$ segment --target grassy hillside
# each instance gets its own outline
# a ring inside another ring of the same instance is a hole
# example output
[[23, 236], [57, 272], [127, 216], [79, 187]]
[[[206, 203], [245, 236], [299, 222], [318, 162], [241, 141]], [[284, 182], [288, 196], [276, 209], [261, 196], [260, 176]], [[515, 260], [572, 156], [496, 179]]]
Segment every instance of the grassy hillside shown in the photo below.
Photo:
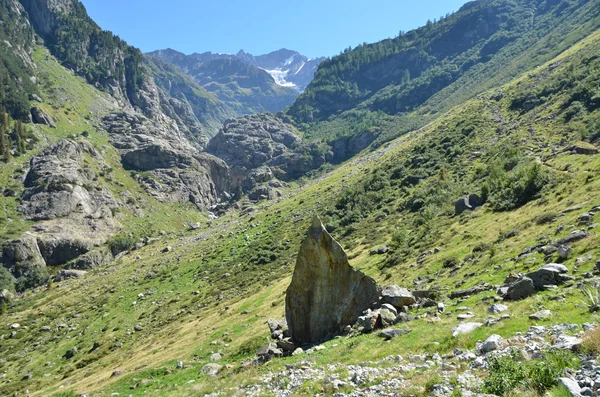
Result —
[[[332, 364], [390, 365], [379, 360], [391, 355], [447, 353], [456, 347], [472, 349], [477, 341], [493, 333], [508, 337], [535, 324], [598, 322], [583, 303], [579, 283], [586, 284], [598, 255], [598, 225], [592, 222], [580, 226], [580, 216], [598, 205], [600, 156], [576, 154], [594, 148], [599, 133], [598, 80], [600, 73], [600, 33], [596, 32], [548, 63], [509, 83], [452, 108], [427, 126], [346, 163], [332, 172], [291, 184], [280, 201], [253, 206], [243, 203], [219, 219], [207, 221], [186, 206], [164, 206], [143, 194], [115, 160], [113, 181], [105, 181], [116, 196], [128, 190], [144, 215], [124, 212], [122, 238], [142, 238], [147, 244], [81, 279], [63, 282], [31, 292], [10, 304], [2, 323], [21, 325], [17, 330], [2, 329], [0, 371], [7, 375], [0, 380], [0, 395], [29, 390], [32, 395], [75, 395], [191, 396], [217, 392], [233, 395], [232, 385], [261, 384], [260, 377], [306, 359], [307, 355], [275, 360], [261, 367], [243, 365], [269, 337], [266, 318], [284, 316], [284, 291], [289, 283], [295, 255], [314, 212], [323, 216], [328, 228], [347, 250], [352, 264], [382, 283], [437, 290], [449, 314], [434, 323], [428, 315], [405, 325], [414, 332], [385, 344], [373, 334], [333, 340], [308, 358], [325, 371], [344, 371]], [[519, 260], [520, 253], [539, 242], [561, 238], [580, 228], [589, 230], [591, 236], [572, 245], [572, 256], [563, 261], [576, 281], [509, 305], [510, 318], [464, 337], [452, 338], [450, 330], [459, 323], [455, 316], [464, 305], [475, 314], [474, 320], [487, 320], [487, 308], [496, 295], [494, 289], [463, 299], [449, 299], [450, 292], [484, 282], [500, 286], [509, 274], [534, 270], [545, 263], [560, 261], [556, 254], [547, 258], [537, 252]], [[69, 95], [82, 95], [78, 115], [102, 102], [109, 109], [106, 98], [89, 93], [83, 82], [50, 60], [41, 67], [55, 79], [67, 79], [73, 91], [56, 96], [66, 100], [55, 109], [48, 108], [64, 127], [59, 134], [77, 133], [86, 125], [85, 118], [68, 120]], [[406, 382], [406, 393], [424, 396], [433, 371], [423, 370], [398, 375]], [[454, 217], [454, 201], [469, 192], [487, 195], [488, 203], [478, 210]], [[293, 390], [296, 395], [333, 394], [329, 386], [316, 377]], [[215, 380], [199, 372], [217, 350], [225, 368]], [[532, 321], [528, 315], [543, 308], [554, 311], [550, 320]], [[101, 149], [107, 138], [91, 129], [89, 141]], [[392, 248], [386, 255], [369, 255], [370, 251], [386, 244]], [[76, 346], [78, 351], [69, 360], [63, 355]], [[440, 250], [419, 260], [421, 254], [436, 247]], [[201, 230], [190, 230], [191, 222], [202, 222]], [[106, 146], [107, 158], [113, 158], [112, 149]], [[177, 361], [183, 361], [184, 369], [177, 369]], [[54, 138], [57, 133], [42, 131]], [[50, 102], [50, 91], [43, 93]]]

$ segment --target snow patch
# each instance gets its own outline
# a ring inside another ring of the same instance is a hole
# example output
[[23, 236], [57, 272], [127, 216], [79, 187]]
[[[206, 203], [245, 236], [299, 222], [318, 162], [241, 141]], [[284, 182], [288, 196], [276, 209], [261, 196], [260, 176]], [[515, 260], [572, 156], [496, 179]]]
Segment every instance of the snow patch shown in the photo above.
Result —
[[306, 63], [307, 62], [303, 62], [301, 66], [296, 70], [295, 74], [297, 74], [302, 70]]
[[276, 69], [272, 70], [262, 69], [264, 70], [272, 76], [277, 84], [284, 87], [289, 87], [296, 88], [296, 85], [293, 83], [285, 81], [288, 74], [288, 70], [283, 71], [280, 69]]
[[296, 55], [293, 55], [285, 61], [285, 65], [288, 65], [292, 63], [293, 62]]

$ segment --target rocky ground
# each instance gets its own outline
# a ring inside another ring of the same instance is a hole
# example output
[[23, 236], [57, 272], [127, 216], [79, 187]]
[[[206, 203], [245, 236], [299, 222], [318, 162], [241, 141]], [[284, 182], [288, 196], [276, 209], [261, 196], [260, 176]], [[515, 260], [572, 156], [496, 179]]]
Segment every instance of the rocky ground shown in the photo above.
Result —
[[[287, 365], [285, 370], [266, 374], [256, 383], [227, 390], [227, 395], [242, 396], [251, 396], [274, 395], [283, 397], [292, 395], [310, 384], [322, 383], [331, 390], [335, 397], [358, 397], [397, 396], [414, 391], [414, 380], [416, 372], [429, 376], [437, 374], [427, 386], [432, 396], [447, 397], [459, 395], [466, 396], [492, 396], [480, 393], [482, 382], [482, 375], [488, 368], [490, 359], [497, 356], [516, 354], [524, 359], [534, 359], [542, 357], [547, 351], [559, 349], [564, 350], [575, 350], [582, 342], [580, 336], [587, 330], [594, 328], [597, 324], [557, 324], [550, 326], [533, 326], [525, 333], [516, 333], [512, 338], [504, 339], [497, 335], [490, 336], [487, 340], [478, 342], [475, 349], [471, 350], [456, 349], [448, 354], [417, 354], [405, 357], [399, 356], [390, 356], [375, 362], [366, 362], [349, 366], [334, 364], [324, 366], [316, 364], [316, 360], [310, 357], [315, 352], [326, 348], [317, 346], [303, 353], [307, 359], [292, 365]], [[575, 396], [598, 396], [600, 389], [600, 367], [595, 360], [585, 355], [580, 355], [581, 369], [562, 378], [560, 382], [568, 386]], [[225, 395], [225, 391], [209, 395], [214, 397]]]

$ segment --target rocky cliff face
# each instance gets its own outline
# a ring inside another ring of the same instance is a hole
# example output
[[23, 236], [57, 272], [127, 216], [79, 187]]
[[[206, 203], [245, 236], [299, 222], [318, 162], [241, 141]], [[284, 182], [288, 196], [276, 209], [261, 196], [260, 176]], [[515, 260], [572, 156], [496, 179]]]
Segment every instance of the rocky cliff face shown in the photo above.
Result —
[[[222, 129], [209, 143], [206, 151], [224, 160], [231, 168], [231, 188], [233, 192], [241, 187], [244, 192], [250, 192], [250, 196], [262, 196], [273, 197], [273, 193], [277, 196], [275, 189], [281, 184], [277, 179], [287, 181], [319, 167], [326, 161], [326, 156], [315, 143], [303, 144], [301, 139], [297, 135], [293, 126], [277, 116], [267, 113], [263, 113], [226, 121]], [[252, 192], [259, 187], [260, 193]]]
[[11, 241], [3, 248], [2, 263], [16, 277], [36, 277], [45, 272], [45, 267], [63, 265], [103, 244], [120, 229], [120, 225], [113, 215], [113, 211], [119, 207], [119, 203], [106, 188], [102, 186], [95, 171], [86, 162], [86, 156], [92, 160], [97, 167], [107, 167], [105, 161], [93, 147], [85, 141], [78, 142], [67, 140], [61, 140], [31, 159], [29, 171], [24, 181], [25, 189], [18, 209], [28, 219], [39, 221], [18, 239]]

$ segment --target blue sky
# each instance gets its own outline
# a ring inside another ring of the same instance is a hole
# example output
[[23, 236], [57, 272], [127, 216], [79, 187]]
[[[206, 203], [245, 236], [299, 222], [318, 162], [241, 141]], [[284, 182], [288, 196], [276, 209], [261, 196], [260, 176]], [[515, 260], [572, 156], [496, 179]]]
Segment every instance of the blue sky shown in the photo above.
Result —
[[365, 42], [369, 43], [396, 36], [400, 30], [408, 31], [440, 16], [458, 10], [467, 0], [319, 0], [168, 0], [82, 0], [92, 18], [104, 29], [109, 30], [145, 52], [166, 48], [173, 48], [185, 53], [212, 51], [226, 53], [234, 53], [241, 49], [257, 55], [283, 48], [292, 49], [311, 57], [336, 55], [345, 48]]

